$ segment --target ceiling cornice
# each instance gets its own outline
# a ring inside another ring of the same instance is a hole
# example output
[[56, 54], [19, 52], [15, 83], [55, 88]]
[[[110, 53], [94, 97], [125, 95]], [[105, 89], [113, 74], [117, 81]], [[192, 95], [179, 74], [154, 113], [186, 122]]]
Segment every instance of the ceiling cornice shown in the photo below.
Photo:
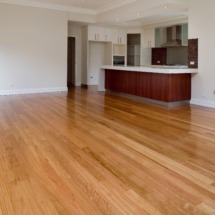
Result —
[[94, 10], [82, 8], [76, 7], [72, 7], [63, 5], [47, 3], [35, 1], [29, 0], [0, 0], [0, 3], [6, 3], [19, 5], [35, 7], [50, 9], [65, 11], [81, 13], [90, 14], [96, 15], [96, 11]]
[[5, 3], [19, 5], [35, 7], [50, 9], [65, 11], [80, 13], [95, 15], [111, 10], [122, 6], [136, 1], [138, 0], [127, 0], [121, 1], [123, 0], [118, 0], [117, 2], [113, 3], [107, 5], [97, 9], [98, 10], [93, 10], [84, 8], [67, 6], [63, 5], [48, 3], [41, 2], [30, 0], [0, 0], [0, 3]]

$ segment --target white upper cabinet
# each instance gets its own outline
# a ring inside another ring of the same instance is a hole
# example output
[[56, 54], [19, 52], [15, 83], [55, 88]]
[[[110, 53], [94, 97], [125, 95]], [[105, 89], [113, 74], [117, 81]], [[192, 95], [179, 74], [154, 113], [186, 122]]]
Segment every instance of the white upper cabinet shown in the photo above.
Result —
[[126, 44], [127, 42], [127, 30], [125, 29], [120, 29], [120, 43], [122, 44]]
[[97, 27], [97, 40], [100, 41], [105, 41], [105, 29], [101, 27]]
[[113, 44], [119, 44], [120, 43], [119, 38], [119, 29], [117, 29], [113, 28], [112, 31], [112, 40]]
[[127, 33], [126, 29], [112, 29], [112, 40], [113, 44], [126, 44], [127, 38]]
[[97, 36], [97, 29], [96, 28], [98, 27], [92, 26], [88, 26], [88, 40], [96, 40]]
[[88, 26], [88, 40], [95, 41], [105, 41], [105, 29], [102, 27]]
[[155, 47], [155, 30], [154, 28], [152, 29], [148, 29], [144, 30], [144, 47], [147, 48], [151, 48]]
[[110, 28], [105, 28], [105, 41], [110, 42], [112, 41], [112, 29]]
[[110, 42], [111, 42], [114, 44], [126, 44], [127, 42], [127, 30], [125, 29], [112, 28], [108, 28], [92, 26], [88, 26], [88, 40], [93, 41]]

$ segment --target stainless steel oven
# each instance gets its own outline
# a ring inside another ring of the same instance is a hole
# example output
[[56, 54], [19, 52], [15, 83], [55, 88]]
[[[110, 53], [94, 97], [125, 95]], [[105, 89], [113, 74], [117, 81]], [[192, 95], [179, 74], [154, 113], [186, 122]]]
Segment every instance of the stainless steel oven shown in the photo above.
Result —
[[125, 66], [125, 56], [113, 56], [113, 65], [116, 66]]

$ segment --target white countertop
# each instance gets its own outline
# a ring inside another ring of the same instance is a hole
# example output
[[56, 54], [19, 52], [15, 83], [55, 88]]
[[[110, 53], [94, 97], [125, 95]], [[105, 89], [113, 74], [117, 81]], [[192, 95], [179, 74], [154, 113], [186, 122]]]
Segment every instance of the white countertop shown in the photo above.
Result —
[[177, 66], [113, 66], [103, 65], [102, 64], [101, 69], [120, 70], [128, 71], [143, 72], [156, 73], [173, 74], [179, 74], [190, 73], [194, 73], [192, 74], [198, 73], [198, 69], [190, 69], [184, 66], [181, 67]]

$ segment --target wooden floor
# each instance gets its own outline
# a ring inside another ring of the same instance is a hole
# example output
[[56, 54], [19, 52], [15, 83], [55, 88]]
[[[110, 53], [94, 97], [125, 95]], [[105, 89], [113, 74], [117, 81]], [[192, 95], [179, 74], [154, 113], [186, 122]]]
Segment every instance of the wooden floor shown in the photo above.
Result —
[[117, 214], [140, 215], [150, 214], [155, 215], [165, 214], [178, 215], [188, 214], [201, 215], [215, 214], [215, 109], [206, 108], [192, 105], [175, 106], [170, 108], [141, 101], [110, 93], [97, 92], [97, 87], [85, 88], [78, 87], [70, 89], [69, 93], [54, 93], [0, 97], [0, 215], [7, 215], [73, 215], [89, 214], [94, 215], [106, 214], [113, 215]]

